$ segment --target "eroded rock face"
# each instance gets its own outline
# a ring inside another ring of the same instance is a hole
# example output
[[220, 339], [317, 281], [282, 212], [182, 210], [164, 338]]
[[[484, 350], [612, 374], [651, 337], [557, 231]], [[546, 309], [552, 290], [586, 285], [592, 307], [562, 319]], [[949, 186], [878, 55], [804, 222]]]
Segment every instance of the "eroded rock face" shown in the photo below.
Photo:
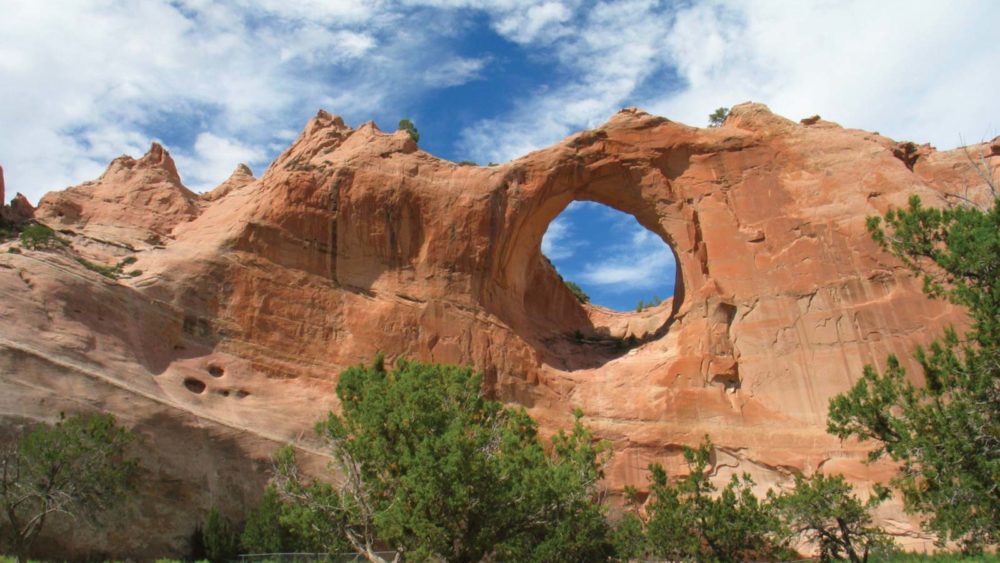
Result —
[[227, 180], [209, 192], [201, 196], [201, 201], [211, 202], [221, 198], [227, 195], [234, 190], [241, 188], [252, 183], [256, 180], [251, 169], [245, 164], [240, 163]]
[[[71, 250], [0, 255], [0, 314], [9, 328], [0, 337], [0, 411], [11, 420], [52, 419], [60, 408], [109, 410], [148, 434], [152, 476], [140, 502], [159, 518], [156, 527], [142, 519], [143, 545], [133, 539], [71, 536], [72, 548], [151, 556], [182, 551], [199, 511], [215, 503], [234, 513], [254, 500], [276, 443], [295, 440], [318, 468], [324, 460], [311, 434], [312, 424], [337, 405], [334, 391], [339, 371], [383, 351], [389, 357], [475, 365], [492, 395], [526, 407], [548, 434], [570, 424], [572, 409], [582, 408], [586, 423], [615, 446], [607, 485], [646, 487], [646, 466], [653, 460], [680, 471], [680, 449], [709, 434], [718, 446], [716, 469], [721, 480], [735, 471], [751, 473], [761, 488], [788, 484], [792, 472], [838, 472], [863, 485], [889, 477], [892, 467], [863, 465], [863, 445], [839, 442], [825, 433], [826, 402], [858, 379], [865, 364], [880, 364], [893, 352], [919, 377], [910, 351], [967, 319], [947, 302], [928, 300], [904, 266], [876, 246], [865, 231], [865, 218], [904, 204], [912, 193], [933, 204], [958, 188], [984, 190], [964, 151], [940, 152], [812, 118], [794, 123], [755, 103], [734, 107], [724, 127], [700, 130], [627, 108], [603, 125], [498, 167], [459, 166], [422, 152], [405, 132], [381, 133], [370, 122], [355, 129], [323, 111], [258, 180], [243, 169], [206, 197], [184, 188], [168, 154], [156, 145], [139, 161], [122, 156], [96, 181], [44, 197], [35, 217], [66, 232]], [[539, 251], [547, 225], [573, 200], [592, 200], [631, 214], [675, 249], [679, 273], [675, 297], [642, 313], [613, 313], [579, 304]], [[71, 256], [76, 251], [110, 264], [134, 255], [137, 276], [110, 280], [83, 269]], [[881, 514], [899, 534], [915, 529], [895, 504]], [[194, 440], [202, 463], [165, 461]], [[966, 149], [996, 169], [1000, 163], [987, 144]], [[168, 482], [183, 501], [158, 492]]]
[[5, 186], [2, 166], [0, 166], [0, 222], [5, 222], [12, 223], [16, 225], [23, 223], [33, 218], [34, 208], [23, 194], [18, 192], [7, 205], [5, 197]]
[[173, 160], [165, 149], [158, 143], [153, 143], [149, 151], [140, 159], [124, 156], [115, 159], [100, 178], [60, 192], [49, 193], [40, 200], [36, 214], [37, 219], [58, 230], [71, 230], [95, 239], [137, 247], [162, 244], [175, 225], [192, 219], [199, 214], [199, 197], [183, 185]]

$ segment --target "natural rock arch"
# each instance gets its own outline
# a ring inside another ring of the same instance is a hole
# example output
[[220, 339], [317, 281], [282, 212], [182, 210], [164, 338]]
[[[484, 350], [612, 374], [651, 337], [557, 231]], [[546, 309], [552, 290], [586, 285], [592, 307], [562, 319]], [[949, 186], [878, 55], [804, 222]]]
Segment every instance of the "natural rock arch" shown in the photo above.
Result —
[[[108, 280], [61, 253], [0, 254], [0, 288], [15, 329], [0, 335], [0, 381], [10, 414], [44, 420], [56, 405], [112, 412], [176, 438], [191, 421], [216, 427], [261, 462], [255, 474], [262, 478], [275, 443], [293, 440], [308, 451], [313, 423], [338, 407], [334, 392], [340, 370], [385, 352], [387, 357], [472, 365], [484, 371], [487, 390], [528, 409], [546, 436], [571, 423], [573, 408], [582, 408], [587, 423], [616, 453], [607, 473], [610, 490], [647, 485], [645, 468], [653, 460], [680, 471], [680, 446], [696, 444], [708, 432], [717, 446], [718, 479], [746, 470], [765, 488], [800, 470], [843, 473], [859, 483], [885, 479], [893, 468], [864, 465], [865, 446], [833, 439], [824, 432], [828, 397], [848, 389], [866, 363], [880, 363], [892, 351], [905, 362], [944, 325], [964, 323], [962, 311], [945, 302], [928, 300], [905, 268], [869, 240], [864, 218], [903, 204], [913, 192], [930, 202], [957, 185], [979, 186], [964, 151], [932, 151], [904, 163], [894, 155], [896, 141], [817, 119], [795, 124], [756, 104], [741, 104], [720, 128], [696, 129], [633, 110], [624, 110], [599, 127], [497, 167], [460, 166], [421, 151], [405, 132], [383, 133], [369, 123], [353, 129], [323, 111], [310, 121], [301, 137], [257, 179], [242, 169], [209, 197], [186, 190], [165, 151], [155, 145], [143, 159], [117, 159], [100, 179], [43, 198], [35, 217], [56, 227], [93, 261], [114, 264], [126, 253], [137, 255], [138, 278]], [[674, 249], [680, 278], [670, 317], [642, 345], [616, 355], [582, 348], [567, 335], [602, 322], [579, 305], [540, 256], [540, 241], [548, 223], [572, 200], [595, 201], [632, 215]], [[136, 539], [172, 542], [189, 532], [190, 518], [172, 509]], [[151, 494], [168, 480], [194, 486], [203, 479], [201, 463], [178, 466], [147, 484]], [[976, 158], [997, 153], [983, 145], [968, 148]], [[211, 448], [206, 461], [237, 459]], [[192, 498], [206, 508], [214, 499], [197, 491]], [[123, 543], [123, 553], [155, 555]], [[217, 379], [207, 366], [225, 366]], [[241, 458], [230, 475], [247, 469]]]
[[[673, 318], [683, 309], [687, 289], [702, 287], [707, 281], [708, 270], [697, 210], [674, 191], [673, 180], [682, 175], [689, 165], [692, 153], [691, 146], [657, 147], [635, 151], [626, 162], [614, 154], [621, 146], [608, 144], [606, 131], [598, 130], [578, 134], [557, 147], [533, 154], [532, 162], [513, 161], [510, 172], [494, 194], [501, 194], [505, 218], [490, 276], [499, 288], [493, 309], [530, 342], [534, 333], [566, 335], [581, 331], [585, 336], [619, 338], [635, 336], [639, 344], [664, 337]], [[549, 224], [573, 201], [592, 201], [633, 216], [639, 224], [659, 237], [673, 252], [677, 270], [674, 296], [665, 307], [647, 315], [624, 312], [608, 316], [578, 303], [540, 252], [540, 242]], [[624, 349], [581, 362], [579, 351], [571, 347], [551, 346], [552, 336], [536, 346], [543, 358], [567, 369], [593, 367], [623, 354]], [[649, 127], [666, 123], [664, 119], [626, 110], [621, 119], [645, 119]], [[643, 316], [642, 327], [631, 326]]]

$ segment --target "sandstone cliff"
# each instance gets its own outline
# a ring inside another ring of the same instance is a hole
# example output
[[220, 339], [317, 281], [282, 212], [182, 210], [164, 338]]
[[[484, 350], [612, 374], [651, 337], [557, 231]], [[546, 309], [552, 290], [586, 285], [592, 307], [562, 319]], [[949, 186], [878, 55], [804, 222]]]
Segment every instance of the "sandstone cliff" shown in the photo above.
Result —
[[[118, 531], [101, 538], [67, 531], [62, 540], [79, 552], [156, 556], [183, 551], [199, 512], [214, 503], [234, 512], [254, 500], [255, 489], [267, 478], [267, 457], [282, 441], [297, 441], [322, 466], [310, 429], [335, 403], [337, 372], [376, 354], [473, 365], [483, 370], [489, 393], [527, 408], [548, 433], [570, 424], [572, 408], [582, 408], [587, 424], [615, 446], [607, 484], [616, 492], [627, 484], [645, 488], [645, 467], [653, 460], [680, 471], [680, 449], [709, 433], [719, 448], [715, 465], [719, 478], [747, 470], [763, 488], [789, 483], [792, 472], [839, 472], [862, 485], [888, 477], [892, 467], [863, 465], [864, 447], [830, 438], [824, 431], [828, 398], [849, 388], [867, 362], [879, 365], [894, 352], [912, 369], [911, 350], [966, 318], [946, 302], [928, 300], [902, 264], [870, 242], [864, 218], [903, 204], [912, 193], [939, 204], [947, 193], [974, 193], [983, 187], [968, 155], [1000, 167], [994, 146], [941, 152], [813, 118], [795, 124], [758, 104], [742, 104], [719, 129], [697, 129], [627, 108], [602, 126], [500, 166], [460, 166], [425, 153], [404, 132], [382, 133], [371, 122], [354, 129], [322, 110], [258, 180], [242, 167], [218, 189], [199, 197], [184, 186], [169, 154], [157, 144], [142, 159], [117, 158], [98, 180], [43, 197], [34, 215], [70, 242], [65, 250], [0, 253], [0, 320], [0, 412], [8, 426], [72, 411], [100, 409], [113, 412], [144, 435], [148, 478], [131, 522], [144, 532], [140, 538]], [[674, 248], [678, 265], [677, 295], [660, 307], [638, 313], [615, 313], [578, 303], [540, 253], [540, 241], [549, 223], [573, 200], [597, 201], [632, 215]], [[135, 277], [106, 278], [83, 267], [74, 257], [109, 265], [134, 258]], [[908, 535], [915, 529], [895, 504], [881, 513], [891, 530]]]

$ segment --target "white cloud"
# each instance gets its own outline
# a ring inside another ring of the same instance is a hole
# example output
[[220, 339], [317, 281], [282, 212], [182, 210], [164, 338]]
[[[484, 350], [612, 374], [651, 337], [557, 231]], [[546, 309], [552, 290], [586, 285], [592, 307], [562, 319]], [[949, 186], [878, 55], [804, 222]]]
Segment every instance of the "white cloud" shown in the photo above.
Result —
[[495, 23], [494, 29], [502, 35], [515, 42], [522, 44], [528, 44], [543, 38], [547, 42], [567, 34], [572, 30], [565, 24], [572, 16], [572, 10], [565, 3], [554, 1], [543, 2], [505, 12]]
[[[490, 64], [507, 62], [487, 52], [466, 52], [465, 34], [484, 15], [491, 29], [518, 46], [519, 54], [552, 66], [553, 72], [536, 86], [510, 91], [512, 110], [473, 121], [458, 134], [462, 155], [482, 162], [507, 160], [556, 141], [575, 130], [598, 125], [625, 104], [700, 126], [713, 109], [748, 100], [764, 102], [793, 119], [817, 113], [848, 126], [877, 130], [889, 136], [948, 147], [989, 138], [1000, 132], [1000, 112], [994, 98], [1000, 87], [1000, 52], [995, 45], [995, 23], [1000, 17], [1000, 3], [963, 0], [954, 3], [850, 0], [838, 2], [803, 2], [698, 0], [678, 4], [655, 0], [589, 2], [570, 0], [148, 0], [139, 3], [120, 0], [0, 0], [6, 25], [0, 37], [0, 151], [9, 190], [25, 192], [33, 202], [45, 192], [93, 178], [118, 154], [142, 154], [152, 137], [170, 138], [185, 177], [203, 187], [222, 182], [240, 158], [259, 168], [319, 106], [360, 121], [393, 112], [418, 110], [427, 92], [487, 77]], [[227, 140], [217, 156], [196, 147], [205, 139]]]
[[454, 86], [478, 79], [481, 71], [487, 63], [487, 59], [479, 59], [456, 57], [426, 69], [423, 73], [423, 80], [429, 87], [440, 88]]
[[585, 283], [600, 286], [613, 293], [621, 293], [637, 290], [646, 290], [661, 287], [665, 284], [673, 286], [676, 274], [675, 258], [667, 245], [653, 233], [637, 225], [623, 236], [623, 243], [613, 250], [612, 256], [597, 263], [587, 263], [578, 277]]
[[[96, 177], [111, 159], [123, 153], [142, 155], [152, 138], [169, 138], [183, 176], [197, 188], [211, 187], [224, 180], [241, 159], [259, 170], [275, 144], [288, 142], [287, 128], [299, 128], [319, 106], [364, 120], [394, 104], [421, 98], [422, 92], [475, 79], [488, 59], [458, 56], [436, 43], [447, 18], [411, 17], [402, 26], [397, 4], [386, 2], [345, 1], [155, 0], [134, 3], [117, 0], [64, 1], [2, 0], [4, 19], [18, 24], [5, 26], [0, 38], [0, 155], [9, 191], [22, 191], [35, 203], [43, 193]], [[228, 142], [215, 154], [205, 149], [221, 138]]]
[[553, 55], [562, 65], [572, 70], [575, 78], [554, 88], [538, 91], [520, 101], [511, 114], [481, 121], [464, 130], [461, 137], [474, 159], [486, 161], [505, 161], [557, 141], [574, 130], [597, 125], [605, 120], [663, 64], [665, 34], [670, 22], [670, 16], [657, 9], [656, 1], [634, 0], [629, 2], [602, 3], [586, 10], [578, 28], [555, 43]]
[[650, 110], [699, 125], [713, 108], [748, 100], [766, 102], [774, 111], [795, 119], [818, 113], [845, 126], [877, 130], [894, 138], [933, 143], [945, 149], [960, 145], [960, 136], [973, 143], [1000, 127], [998, 109], [988, 93], [1000, 89], [1000, 74], [985, 69], [1000, 68], [1000, 52], [993, 43], [1000, 4], [988, 2], [930, 3], [871, 2], [858, 0], [834, 3], [777, 3], [771, 2], [701, 3], [679, 13], [670, 32], [670, 57], [687, 84], [680, 93], [646, 100]]
[[548, 43], [574, 32], [572, 21], [587, 5], [580, 0], [402, 0], [403, 5], [447, 9], [475, 10], [485, 12], [491, 21], [491, 26], [495, 32], [512, 42], [528, 46], [536, 46], [540, 43]]
[[504, 161], [550, 144], [577, 130], [599, 124], [624, 105], [639, 105], [649, 111], [693, 125], [704, 125], [711, 110], [749, 100], [767, 103], [774, 111], [795, 119], [818, 113], [845, 126], [876, 130], [891, 137], [932, 143], [943, 149], [991, 138], [1000, 132], [1000, 112], [993, 96], [1000, 88], [1000, 50], [995, 47], [996, 22], [1000, 17], [1000, 2], [871, 2], [864, 0], [836, 2], [798, 2], [705, 0], [680, 7], [676, 13], [656, 2], [600, 3], [587, 11], [573, 29], [553, 42], [550, 56], [574, 72], [571, 80], [532, 93], [507, 114], [474, 123], [461, 136], [473, 159]]
[[586, 241], [575, 240], [572, 233], [572, 220], [565, 215], [561, 215], [550, 223], [542, 239], [541, 248], [542, 253], [551, 260], [563, 260], [573, 256], [577, 248], [586, 244]]
[[[266, 155], [265, 151], [259, 147], [244, 145], [233, 139], [223, 138], [206, 132], [198, 135], [191, 152], [180, 152], [176, 157], [178, 168], [186, 185], [196, 191], [203, 192], [211, 190], [229, 176], [235, 168], [236, 164], [260, 162]], [[255, 171], [259, 176], [259, 169]]]

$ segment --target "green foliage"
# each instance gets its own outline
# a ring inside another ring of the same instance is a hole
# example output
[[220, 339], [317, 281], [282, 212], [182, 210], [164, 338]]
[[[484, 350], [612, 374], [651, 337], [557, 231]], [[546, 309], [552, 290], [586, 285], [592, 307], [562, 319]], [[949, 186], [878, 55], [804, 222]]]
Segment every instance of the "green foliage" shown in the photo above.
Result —
[[650, 465], [652, 502], [647, 507], [646, 535], [648, 548], [652, 555], [670, 560], [732, 561], [789, 557], [792, 553], [783, 542], [785, 530], [769, 502], [757, 499], [752, 490], [753, 482], [747, 474], [736, 476], [719, 492], [711, 482], [709, 468], [713, 446], [707, 435], [705, 440], [697, 449], [685, 448], [684, 456], [691, 473], [671, 483], [662, 467], [657, 464]]
[[119, 270], [114, 266], [109, 266], [97, 264], [78, 256], [74, 259], [87, 269], [106, 277], [114, 279]]
[[123, 274], [123, 266], [135, 263], [138, 260], [133, 256], [128, 256], [113, 266], [97, 264], [76, 255], [75, 260], [87, 269], [109, 278], [115, 279], [122, 275], [126, 275], [129, 277], [136, 277], [142, 273], [141, 270], [133, 270], [127, 274]]
[[654, 294], [651, 300], [647, 302], [640, 299], [638, 303], [636, 308], [636, 312], [641, 312], [646, 309], [656, 307], [662, 304], [662, 300], [659, 296]]
[[852, 489], [842, 476], [830, 477], [820, 474], [807, 479], [797, 475], [795, 490], [776, 497], [774, 501], [782, 517], [794, 533], [819, 545], [822, 561], [848, 559], [855, 563], [866, 561], [871, 553], [892, 550], [892, 540], [879, 528], [873, 525], [870, 512], [887, 497], [888, 491], [883, 489], [878, 490], [864, 503], [852, 494]]
[[713, 128], [722, 126], [728, 116], [729, 112], [729, 108], [725, 107], [718, 107], [714, 112], [709, 115], [709, 127]]
[[[348, 544], [338, 534], [338, 529], [323, 518], [323, 514], [308, 512], [303, 505], [286, 502], [275, 486], [269, 486], [265, 491], [260, 504], [248, 515], [240, 540], [242, 553], [253, 554], [278, 553], [337, 553], [350, 550]], [[279, 451], [276, 457], [277, 465], [294, 463], [294, 452], [288, 447]], [[324, 494], [333, 493], [333, 488], [326, 484], [317, 484], [308, 492], [315, 498], [322, 498]], [[303, 490], [296, 490], [295, 494], [302, 494]]]
[[415, 142], [419, 142], [420, 136], [419, 131], [411, 120], [407, 119], [400, 119], [397, 130], [403, 130], [407, 132], [413, 140]]
[[9, 238], [13, 238], [15, 236], [16, 230], [14, 226], [3, 218], [0, 218], [0, 241], [2, 241]]
[[22, 231], [20, 237], [22, 245], [30, 249], [34, 250], [51, 248], [60, 242], [54, 231], [50, 228], [40, 223], [34, 223], [25, 227]]
[[475, 161], [467, 160], [463, 160], [456, 163], [460, 166], [478, 166], [476, 162]]
[[343, 372], [337, 390], [342, 406], [342, 416], [330, 415], [317, 429], [329, 442], [345, 481], [340, 488], [300, 478], [291, 449], [278, 453], [276, 481], [285, 501], [301, 510], [301, 516], [330, 524], [358, 553], [372, 554], [376, 545], [384, 545], [409, 559], [553, 561], [604, 560], [612, 553], [603, 507], [595, 501], [608, 453], [577, 420], [571, 432], [560, 432], [552, 441], [550, 454], [546, 454], [534, 422], [525, 412], [482, 397], [479, 377], [466, 368], [398, 361], [395, 370], [387, 370], [380, 356], [371, 367], [354, 367]]
[[282, 503], [277, 491], [272, 485], [266, 489], [259, 505], [248, 514], [240, 539], [241, 552], [252, 554], [278, 553], [286, 551], [288, 543], [288, 531], [281, 525]]
[[116, 507], [132, 488], [138, 471], [138, 460], [127, 457], [126, 450], [135, 438], [133, 434], [116, 425], [113, 415], [65, 416], [53, 426], [40, 425], [0, 450], [0, 502], [3, 512], [3, 525], [0, 530], [20, 560], [24, 560], [31, 545], [51, 517], [77, 518], [77, 523], [94, 522], [103, 514]]
[[884, 230], [880, 217], [868, 218], [868, 227], [875, 241], [898, 257], [913, 271], [923, 277], [925, 292], [934, 297], [946, 297], [956, 304], [966, 306], [975, 323], [974, 330], [968, 335], [979, 343], [996, 345], [1000, 335], [1000, 226], [1000, 210], [994, 201], [993, 207], [985, 211], [973, 206], [958, 206], [941, 209], [923, 207], [919, 196], [911, 196], [907, 209], [891, 210], [886, 214], [885, 223], [889, 231]]
[[282, 500], [280, 523], [292, 538], [295, 551], [322, 553], [335, 553], [354, 550], [345, 537], [345, 533], [351, 531], [347, 510], [358, 507], [349, 505], [331, 484], [316, 480], [307, 480], [301, 477], [296, 463], [294, 449], [290, 446], [278, 450], [275, 456], [276, 488]]
[[213, 563], [224, 562], [233, 559], [238, 555], [239, 535], [234, 529], [231, 523], [221, 515], [216, 507], [212, 507], [202, 528], [202, 540], [207, 558]]
[[968, 308], [973, 328], [961, 338], [952, 328], [926, 350], [918, 349], [915, 355], [924, 372], [925, 386], [911, 384], [897, 359], [890, 355], [883, 373], [868, 365], [862, 377], [849, 392], [834, 398], [830, 404], [828, 431], [842, 438], [850, 436], [876, 443], [870, 459], [887, 456], [902, 466], [892, 484], [902, 492], [906, 509], [927, 515], [926, 527], [941, 539], [962, 542], [967, 550], [976, 551], [984, 545], [1000, 543], [1000, 421], [1000, 307], [1000, 212], [995, 199], [991, 208], [985, 210], [970, 206], [935, 209], [923, 208], [918, 197], [911, 198], [907, 209], [889, 211], [884, 220], [869, 217], [868, 227], [876, 241], [923, 277], [925, 291], [933, 297], [945, 297]]
[[589, 296], [575, 283], [571, 281], [563, 280], [566, 286], [581, 303], [588, 303], [590, 300]]
[[626, 512], [615, 526], [611, 538], [616, 559], [624, 561], [628, 561], [641, 559], [646, 552], [645, 537], [642, 520], [634, 512]]

